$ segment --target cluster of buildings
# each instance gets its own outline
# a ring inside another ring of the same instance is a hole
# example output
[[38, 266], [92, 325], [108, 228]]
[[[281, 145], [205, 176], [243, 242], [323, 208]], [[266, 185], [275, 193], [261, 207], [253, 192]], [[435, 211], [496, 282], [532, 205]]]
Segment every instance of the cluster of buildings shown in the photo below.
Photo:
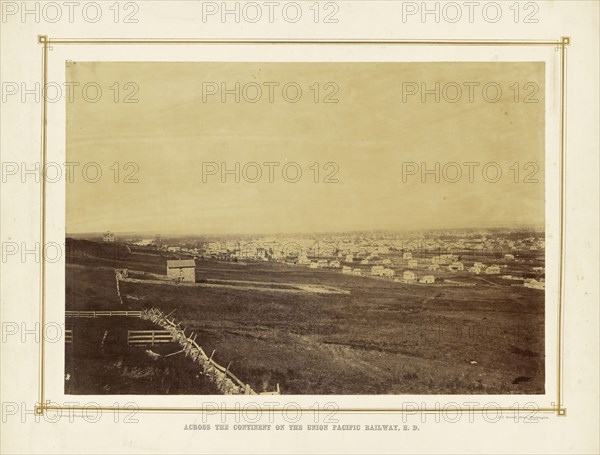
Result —
[[235, 239], [209, 241], [183, 237], [167, 239], [153, 238], [131, 239], [131, 243], [138, 246], [149, 246], [174, 252], [188, 253], [197, 257], [227, 260], [260, 260], [290, 262], [308, 266], [307, 260], [325, 259], [367, 265], [374, 261], [383, 261], [382, 257], [392, 253], [402, 253], [405, 260], [437, 256], [442, 263], [453, 255], [465, 258], [469, 256], [503, 258], [517, 260], [525, 254], [531, 256], [532, 252], [545, 250], [545, 240], [543, 236], [532, 236], [508, 231], [501, 233], [497, 231], [483, 230], [481, 231], [440, 231], [432, 233], [405, 234], [391, 233], [386, 234], [364, 233], [333, 234], [316, 236], [282, 236], [242, 237]]
[[[543, 267], [535, 267], [543, 260], [545, 241], [543, 233], [535, 234], [529, 231], [485, 230], [457, 230], [411, 233], [345, 233], [341, 234], [268, 236], [230, 238], [223, 240], [213, 240], [190, 237], [170, 238], [145, 238], [129, 239], [128, 244], [140, 247], [147, 247], [191, 258], [225, 261], [268, 261], [303, 266], [313, 269], [337, 269], [344, 275], [377, 277], [410, 283], [432, 283], [453, 272], [459, 272], [477, 275], [500, 275], [507, 280], [520, 281], [529, 287], [542, 286]], [[533, 283], [514, 275], [515, 271], [525, 269], [528, 265], [534, 269], [528, 276], [536, 276], [537, 282]], [[512, 263], [519, 265], [505, 270]], [[105, 234], [105, 241], [111, 241], [109, 236]]]
[[[341, 273], [346, 275], [376, 277], [392, 279], [397, 282], [409, 283], [432, 284], [443, 279], [439, 276], [441, 272], [465, 272], [477, 275], [499, 275], [508, 267], [507, 263], [516, 261], [514, 253], [506, 253], [499, 260], [505, 264], [486, 264], [481, 261], [472, 261], [468, 267], [459, 255], [451, 253], [436, 254], [426, 258], [414, 259], [413, 252], [405, 251], [400, 255], [389, 253], [387, 258], [378, 257], [371, 255], [366, 258], [358, 259], [352, 254], [343, 255], [339, 260], [318, 259], [312, 260], [304, 254], [296, 263], [313, 269], [324, 268], [330, 268], [341, 269]], [[543, 278], [537, 280], [504, 274], [502, 279], [521, 281], [527, 287], [539, 289], [544, 289]], [[544, 267], [532, 267], [532, 272], [538, 274], [544, 274]], [[419, 270], [429, 272], [439, 272], [420, 275], [416, 275]], [[360, 267], [370, 264], [370, 268]], [[404, 270], [398, 271], [399, 268]]]

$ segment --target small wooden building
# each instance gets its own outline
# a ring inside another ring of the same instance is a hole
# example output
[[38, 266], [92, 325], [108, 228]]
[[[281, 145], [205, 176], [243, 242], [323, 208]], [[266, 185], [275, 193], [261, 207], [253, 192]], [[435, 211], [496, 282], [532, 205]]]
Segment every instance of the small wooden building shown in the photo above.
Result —
[[195, 269], [196, 265], [194, 259], [179, 259], [175, 260], [167, 260], [167, 276], [172, 279], [176, 281], [191, 282], [195, 282]]

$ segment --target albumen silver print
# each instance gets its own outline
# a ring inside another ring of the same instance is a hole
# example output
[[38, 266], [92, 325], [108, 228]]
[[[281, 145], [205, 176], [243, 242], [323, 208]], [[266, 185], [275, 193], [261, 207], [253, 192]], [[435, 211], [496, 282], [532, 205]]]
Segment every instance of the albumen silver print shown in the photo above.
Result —
[[543, 394], [545, 390], [545, 276], [544, 119], [545, 67], [543, 62], [390, 63], [88, 62], [67, 61], [67, 81], [78, 89], [67, 103], [67, 159], [73, 170], [66, 192], [66, 295], [65, 394], [120, 394], [232, 394], [348, 395], [357, 394]]

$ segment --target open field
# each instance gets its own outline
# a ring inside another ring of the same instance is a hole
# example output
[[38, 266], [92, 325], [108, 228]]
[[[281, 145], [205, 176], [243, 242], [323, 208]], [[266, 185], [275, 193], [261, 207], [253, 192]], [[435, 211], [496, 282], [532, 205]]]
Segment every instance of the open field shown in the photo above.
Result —
[[[259, 392], [273, 390], [278, 382], [284, 394], [526, 394], [544, 392], [544, 292], [511, 285], [497, 276], [446, 272], [453, 280], [474, 282], [474, 287], [455, 287], [442, 284], [426, 285], [405, 284], [377, 278], [349, 276], [332, 269], [313, 269], [270, 262], [226, 263], [209, 260], [197, 261], [196, 281], [230, 280], [323, 285], [346, 290], [350, 294], [277, 293], [251, 289], [172, 286], [122, 282], [120, 291], [125, 305], [120, 305], [116, 292], [114, 267], [164, 274], [165, 257], [135, 254], [119, 250], [119, 254], [92, 254], [75, 256], [68, 260], [66, 278], [66, 310], [140, 309], [154, 306], [168, 313], [174, 310], [176, 319], [198, 334], [197, 342], [207, 353], [216, 350], [214, 359], [225, 366], [231, 361], [231, 371]], [[170, 390], [162, 393], [207, 393], [190, 381], [176, 391]], [[88, 360], [99, 368], [114, 360], [101, 357]], [[131, 385], [130, 393], [149, 393], [146, 387]], [[72, 393], [90, 393], [84, 386], [71, 387]]]
[[146, 274], [145, 272], [133, 271], [128, 271], [128, 278], [120, 278], [122, 282], [145, 284], [166, 285], [182, 287], [212, 288], [233, 289], [244, 291], [250, 291], [300, 293], [341, 294], [346, 294], [350, 292], [331, 286], [313, 284], [291, 283], [285, 283], [265, 281], [232, 280], [220, 279], [201, 279], [196, 282], [177, 282], [167, 278], [166, 276], [159, 276], [156, 274]]

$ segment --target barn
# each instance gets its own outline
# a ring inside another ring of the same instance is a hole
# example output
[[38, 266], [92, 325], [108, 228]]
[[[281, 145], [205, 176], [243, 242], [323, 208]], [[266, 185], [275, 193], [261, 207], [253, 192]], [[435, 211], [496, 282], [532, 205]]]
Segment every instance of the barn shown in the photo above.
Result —
[[175, 260], [167, 260], [167, 276], [173, 280], [178, 281], [191, 282], [195, 282], [195, 269], [196, 265], [194, 259], [179, 259]]

